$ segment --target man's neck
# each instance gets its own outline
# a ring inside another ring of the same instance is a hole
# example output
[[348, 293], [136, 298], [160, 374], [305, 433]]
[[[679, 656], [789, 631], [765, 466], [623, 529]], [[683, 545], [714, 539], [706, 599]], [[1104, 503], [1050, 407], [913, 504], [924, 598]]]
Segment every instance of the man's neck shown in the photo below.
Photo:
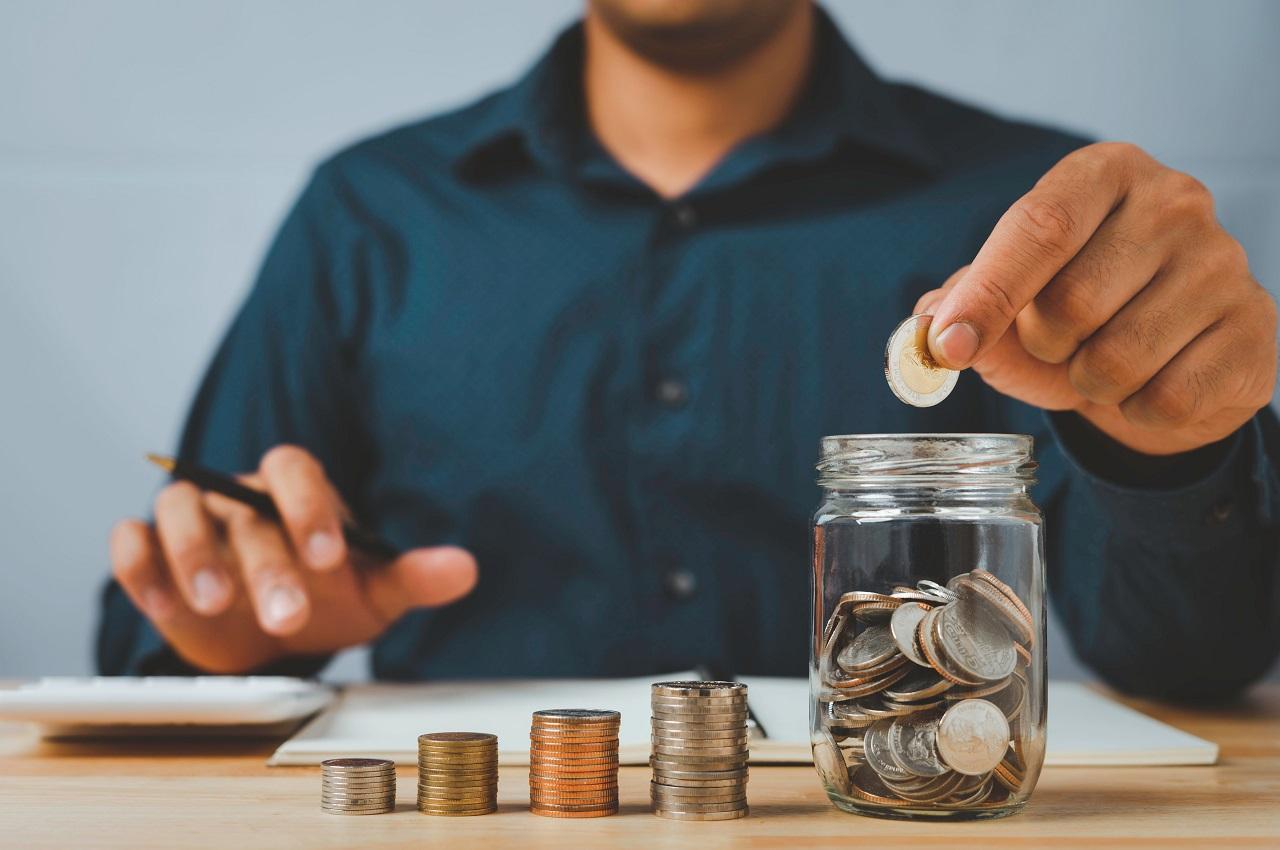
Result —
[[586, 46], [584, 76], [585, 99], [590, 125], [603, 146], [621, 165], [663, 197], [674, 198], [689, 190], [739, 143], [776, 125], [784, 118], [804, 84], [808, 73], [813, 41], [813, 9], [807, 2], [785, 21], [768, 41], [730, 67], [697, 75], [660, 67], [633, 52], [613, 35], [594, 13], [588, 12], [585, 22]]

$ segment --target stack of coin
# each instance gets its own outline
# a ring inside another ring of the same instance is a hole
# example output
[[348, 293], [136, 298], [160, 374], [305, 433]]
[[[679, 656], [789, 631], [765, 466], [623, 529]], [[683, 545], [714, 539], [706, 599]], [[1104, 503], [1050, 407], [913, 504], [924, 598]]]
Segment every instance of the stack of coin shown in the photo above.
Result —
[[351, 815], [379, 814], [393, 811], [395, 807], [396, 785], [395, 762], [382, 759], [356, 758], [339, 758], [322, 761], [322, 810], [330, 814]]
[[659, 682], [651, 687], [652, 713], [651, 798], [655, 815], [678, 820], [728, 820], [747, 816], [746, 784], [748, 776], [747, 686], [736, 682], [694, 682]]
[[585, 709], [550, 709], [533, 713], [530, 735], [530, 811], [535, 814], [563, 818], [586, 818], [612, 815], [618, 811], [618, 735], [621, 714], [617, 711]]
[[843, 594], [826, 624], [819, 666], [819, 724], [813, 743], [815, 764], [829, 790], [845, 798], [896, 808], [965, 808], [1001, 804], [1018, 794], [1027, 779], [1027, 762], [1038, 764], [1043, 741], [1032, 724], [1024, 725], [1036, 631], [1034, 617], [1011, 587], [983, 569], [952, 576], [945, 586], [932, 581], [890, 587], [887, 594], [863, 589]]
[[497, 737], [488, 733], [444, 732], [419, 735], [418, 777], [418, 810], [425, 814], [451, 816], [483, 815], [496, 811], [497, 774]]

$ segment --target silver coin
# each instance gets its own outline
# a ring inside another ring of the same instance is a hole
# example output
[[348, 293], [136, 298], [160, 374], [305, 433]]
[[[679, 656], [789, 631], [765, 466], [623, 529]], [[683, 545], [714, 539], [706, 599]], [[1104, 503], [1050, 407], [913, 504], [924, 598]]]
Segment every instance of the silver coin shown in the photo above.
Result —
[[686, 812], [655, 808], [654, 814], [661, 817], [674, 820], [701, 821], [719, 821], [743, 818], [749, 815], [749, 809], [745, 806], [739, 809], [723, 812]]
[[669, 786], [650, 781], [651, 797], [688, 798], [695, 801], [706, 802], [718, 801], [723, 802], [739, 798], [745, 795], [745, 785], [729, 786], [696, 787], [684, 786]]
[[893, 611], [889, 626], [890, 632], [900, 652], [916, 665], [928, 668], [929, 664], [920, 654], [916, 645], [916, 631], [921, 621], [930, 609], [926, 606], [916, 602], [905, 602]]
[[930, 668], [913, 669], [906, 677], [883, 690], [883, 698], [901, 702], [913, 702], [931, 700], [951, 689], [953, 684], [940, 676]]
[[321, 761], [322, 770], [337, 770], [341, 771], [362, 770], [394, 770], [395, 765], [393, 761], [385, 759], [363, 758], [335, 758]]
[[819, 737], [811, 743], [815, 768], [826, 785], [841, 795], [848, 796], [851, 792], [848, 767], [843, 756], [830, 735], [825, 733], [820, 733]]
[[958, 602], [936, 609], [936, 628], [943, 652], [949, 662], [956, 667], [963, 679], [989, 682], [1003, 679], [1012, 673], [1017, 663], [1012, 637], [1002, 624], [983, 605]]
[[938, 583], [931, 580], [924, 579], [917, 582], [917, 590], [932, 595], [943, 603], [951, 602], [956, 600], [957, 596], [954, 592], [944, 585]]
[[738, 739], [745, 739], [749, 736], [744, 725], [736, 725], [723, 729], [687, 728], [680, 729], [662, 728], [655, 728], [651, 730], [652, 737], [675, 742], [680, 741], [717, 741], [726, 742]]
[[894, 720], [879, 720], [868, 729], [864, 737], [864, 750], [866, 763], [881, 777], [891, 780], [907, 780], [915, 775], [906, 770], [895, 761], [890, 753], [888, 734]]
[[674, 771], [691, 772], [695, 771], [719, 773], [725, 771], [741, 770], [750, 763], [746, 755], [730, 758], [696, 759], [675, 755], [657, 753], [650, 756], [650, 764], [653, 768], [665, 771]]
[[1008, 597], [989, 582], [966, 577], [967, 581], [962, 586], [966, 592], [987, 605], [1006, 627], [1014, 638], [1024, 644], [1031, 644], [1035, 638], [1032, 623], [1023, 617], [1018, 609]]
[[1023, 709], [1026, 692], [1026, 680], [1021, 676], [1017, 674], [1010, 677], [1008, 686], [985, 698], [991, 702], [1012, 722], [1020, 716]]
[[653, 779], [662, 783], [707, 782], [732, 781], [737, 782], [745, 782], [749, 777], [749, 769], [745, 766], [733, 769], [712, 771], [708, 770], [690, 770], [661, 768], [653, 765]]
[[735, 696], [746, 697], [748, 689], [746, 684], [734, 681], [670, 681], [654, 683], [651, 687], [652, 694], [656, 696], [665, 696], [686, 697], [693, 696], [712, 697]]
[[905, 320], [894, 329], [886, 344], [884, 367], [887, 382], [893, 394], [906, 404], [918, 407], [928, 407], [938, 404], [948, 396], [956, 385], [959, 373], [942, 367], [934, 360], [928, 349], [927, 334], [932, 317], [928, 315], [916, 315]]
[[866, 628], [844, 646], [836, 656], [837, 664], [848, 673], [855, 674], [860, 670], [870, 669], [891, 660], [898, 652], [898, 648], [888, 627], [880, 624]]
[[563, 720], [571, 722], [576, 721], [587, 723], [599, 723], [605, 725], [611, 722], [619, 722], [621, 717], [620, 711], [612, 710], [586, 709], [547, 709], [533, 712], [532, 716], [535, 721], [540, 720], [558, 721]]
[[695, 731], [699, 732], [738, 731], [745, 728], [745, 723], [737, 720], [712, 722], [705, 722], [682, 720], [669, 720], [651, 717], [651, 730], [655, 732], [680, 732]]
[[972, 699], [957, 702], [946, 711], [939, 722], [936, 737], [937, 749], [943, 761], [955, 771], [970, 775], [984, 774], [994, 769], [1004, 757], [1010, 743], [1010, 727], [1004, 715], [993, 703], [980, 699]]
[[917, 776], [938, 776], [948, 772], [948, 767], [942, 763], [937, 750], [936, 741], [938, 718], [932, 714], [918, 713], [896, 719], [888, 731], [888, 745], [891, 758], [904, 769]]
[[650, 782], [671, 787], [694, 788], [727, 788], [740, 787], [746, 784], [748, 778], [745, 774], [740, 777], [729, 779], [715, 779], [711, 780], [701, 779], [678, 779], [655, 772]]
[[885, 785], [900, 797], [913, 802], [938, 802], [953, 795], [957, 786], [967, 778], [963, 774], [947, 771], [943, 774], [935, 777], [930, 777], [916, 782], [898, 783], [885, 780]]

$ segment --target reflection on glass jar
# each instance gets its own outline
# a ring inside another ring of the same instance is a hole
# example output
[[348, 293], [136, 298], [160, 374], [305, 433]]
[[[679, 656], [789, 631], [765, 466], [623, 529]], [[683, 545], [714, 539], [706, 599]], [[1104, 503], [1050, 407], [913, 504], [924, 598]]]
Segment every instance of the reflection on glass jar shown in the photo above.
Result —
[[810, 653], [811, 735], [815, 765], [831, 801], [844, 811], [898, 818], [986, 818], [1012, 814], [1025, 806], [1043, 763], [1045, 737], [1044, 574], [1041, 514], [1027, 494], [1035, 470], [1031, 437], [991, 434], [835, 436], [823, 439], [818, 470], [824, 498], [813, 518], [813, 630]]

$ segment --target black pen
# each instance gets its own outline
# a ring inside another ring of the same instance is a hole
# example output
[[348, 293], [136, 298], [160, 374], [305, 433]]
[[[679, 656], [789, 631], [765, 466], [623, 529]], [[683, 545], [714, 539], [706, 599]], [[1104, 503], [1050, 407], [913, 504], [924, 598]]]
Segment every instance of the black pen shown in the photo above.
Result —
[[[203, 490], [213, 492], [251, 507], [264, 517], [277, 521], [282, 519], [278, 508], [269, 494], [245, 485], [224, 474], [171, 457], [149, 453], [145, 456], [151, 462], [168, 472], [173, 479], [189, 481]], [[347, 544], [353, 549], [379, 560], [392, 560], [400, 554], [395, 548], [374, 534], [351, 524], [343, 524], [342, 531]]]
[[[727, 673], [725, 669], [715, 665], [700, 664], [695, 668], [698, 675], [709, 681], [737, 681], [736, 677]], [[746, 704], [748, 720], [754, 724], [761, 737], [768, 738], [767, 731], [751, 707], [749, 696]]]

